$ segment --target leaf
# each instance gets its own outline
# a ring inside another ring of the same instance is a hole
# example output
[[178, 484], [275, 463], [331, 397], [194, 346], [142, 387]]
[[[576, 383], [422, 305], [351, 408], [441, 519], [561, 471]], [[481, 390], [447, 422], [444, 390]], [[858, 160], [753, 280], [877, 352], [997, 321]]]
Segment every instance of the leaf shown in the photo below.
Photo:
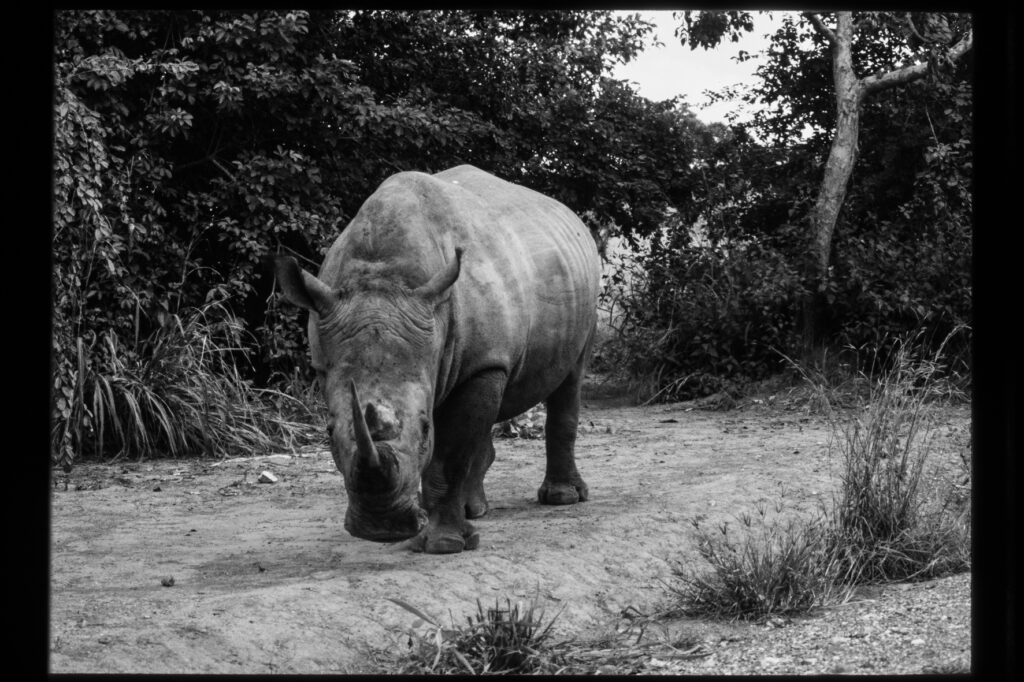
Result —
[[413, 606], [402, 600], [395, 598], [389, 598], [387, 599], [392, 602], [417, 616], [421, 619], [437, 628], [441, 627], [437, 622], [437, 621], [416, 607]]

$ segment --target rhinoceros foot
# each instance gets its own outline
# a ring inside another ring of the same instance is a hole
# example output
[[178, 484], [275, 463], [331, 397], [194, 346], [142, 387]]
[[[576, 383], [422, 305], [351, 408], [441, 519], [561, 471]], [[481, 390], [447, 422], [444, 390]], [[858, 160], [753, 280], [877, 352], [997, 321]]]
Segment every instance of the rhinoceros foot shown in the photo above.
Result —
[[479, 490], [469, 496], [465, 504], [466, 517], [471, 519], [483, 517], [490, 509], [481, 485]]
[[409, 548], [416, 552], [424, 552], [434, 554], [447, 554], [476, 549], [479, 544], [479, 535], [470, 523], [464, 523], [461, 529], [448, 527], [429, 527], [410, 541]]
[[589, 495], [586, 483], [581, 479], [571, 482], [553, 482], [546, 479], [538, 490], [538, 499], [540, 503], [551, 505], [566, 505], [588, 500]]

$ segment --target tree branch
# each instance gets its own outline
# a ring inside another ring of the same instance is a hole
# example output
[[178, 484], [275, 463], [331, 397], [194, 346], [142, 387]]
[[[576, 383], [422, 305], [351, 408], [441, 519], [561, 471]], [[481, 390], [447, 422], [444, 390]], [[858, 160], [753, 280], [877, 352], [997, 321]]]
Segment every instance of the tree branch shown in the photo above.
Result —
[[214, 165], [225, 175], [234, 183], [238, 183], [236, 177], [229, 171], [215, 158], [211, 159], [211, 160]]
[[[869, 94], [913, 81], [925, 75], [928, 67], [927, 62], [920, 62], [881, 74], [865, 77], [861, 82], [867, 94]], [[973, 31], [968, 31], [966, 35], [947, 52], [947, 57], [951, 62], [959, 59], [971, 49], [973, 42]]]
[[217, 150], [202, 158], [186, 162], [174, 164], [173, 172], [177, 172], [197, 165], [203, 164], [214, 159], [218, 150]]
[[918, 32], [914, 23], [912, 19], [911, 12], [905, 12], [905, 18], [906, 22], [913, 36], [920, 40], [922, 44], [926, 44], [928, 41]]
[[814, 12], [804, 12], [802, 15], [809, 19], [816, 31], [822, 35], [828, 40], [830, 44], [835, 45], [837, 41], [836, 35], [831, 29], [826, 26], [818, 14]]

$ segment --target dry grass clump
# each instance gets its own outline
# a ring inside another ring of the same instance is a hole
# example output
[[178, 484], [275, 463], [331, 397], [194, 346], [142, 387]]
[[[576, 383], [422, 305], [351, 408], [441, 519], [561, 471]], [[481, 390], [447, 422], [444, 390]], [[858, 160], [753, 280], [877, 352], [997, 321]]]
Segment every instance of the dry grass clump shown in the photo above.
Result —
[[830, 453], [839, 455], [839, 485], [830, 507], [811, 520], [783, 519], [777, 514], [769, 519], [765, 505], [758, 506], [756, 515], [740, 514], [738, 534], [723, 523], [715, 533], [694, 522], [700, 555], [711, 565], [712, 571], [702, 574], [680, 564], [674, 572], [676, 583], [670, 587], [680, 610], [704, 616], [753, 619], [806, 612], [817, 606], [846, 598], [855, 585], [929, 579], [957, 573], [970, 569], [970, 465], [967, 453], [961, 450], [961, 472], [956, 481], [923, 475], [937, 433], [929, 405], [952, 397], [941, 357], [943, 343], [933, 357], [922, 359], [918, 336], [897, 344], [887, 367], [871, 382], [866, 408], [848, 418], [833, 410], [834, 396], [825, 387], [816, 392], [823, 410], [833, 415]]
[[682, 562], [675, 562], [673, 569], [674, 582], [668, 584], [678, 610], [687, 614], [714, 618], [760, 620], [773, 616], [786, 616], [805, 613], [822, 604], [844, 599], [848, 591], [838, 587], [834, 579], [835, 566], [827, 550], [827, 525], [822, 516], [808, 520], [795, 515], [785, 515], [783, 502], [778, 501], [771, 513], [765, 503], [755, 504], [755, 514], [742, 513], [734, 517], [738, 523], [735, 529], [726, 521], [710, 531], [697, 520], [692, 521], [698, 541], [698, 552], [713, 567], [711, 572], [701, 572]]
[[551, 628], [558, 615], [545, 624], [542, 610], [538, 610], [536, 599], [524, 607], [507, 599], [503, 607], [496, 599], [494, 607], [485, 607], [477, 599], [477, 613], [467, 619], [467, 625], [444, 628], [438, 621], [421, 610], [401, 600], [390, 600], [418, 617], [412, 626], [409, 641], [411, 648], [408, 654], [397, 662], [396, 674], [558, 674], [564, 666], [556, 648], [551, 646]]
[[927, 405], [947, 396], [946, 383], [936, 380], [940, 372], [939, 354], [930, 359], [921, 359], [913, 343], [903, 343], [897, 348], [890, 366], [874, 385], [864, 414], [834, 425], [833, 445], [840, 459], [840, 487], [834, 500], [828, 546], [841, 567], [845, 583], [874, 583], [933, 578], [970, 569], [970, 537], [969, 507], [950, 504], [955, 492], [963, 495], [963, 483], [946, 482], [945, 491], [923, 487], [925, 466], [935, 442], [936, 426]]
[[644, 641], [650, 626], [657, 626], [661, 614], [644, 614], [630, 607], [623, 613], [622, 626], [594, 640], [554, 640], [550, 631], [561, 612], [546, 622], [535, 598], [525, 607], [506, 598], [504, 606], [495, 600], [494, 608], [484, 606], [477, 600], [477, 613], [467, 619], [465, 624], [445, 628], [437, 620], [420, 609], [393, 597], [391, 601], [417, 617], [408, 632], [409, 651], [397, 658], [372, 651], [370, 656], [379, 672], [403, 674], [458, 674], [491, 675], [539, 674], [556, 675], [632, 674], [666, 670], [680, 660], [696, 658], [707, 655], [697, 638], [678, 633]]

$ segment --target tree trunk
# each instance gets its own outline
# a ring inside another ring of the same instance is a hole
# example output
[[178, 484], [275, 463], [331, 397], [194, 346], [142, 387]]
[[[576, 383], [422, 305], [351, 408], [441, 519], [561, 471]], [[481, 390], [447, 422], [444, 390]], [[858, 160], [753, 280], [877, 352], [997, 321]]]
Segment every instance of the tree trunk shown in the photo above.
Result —
[[[836, 130], [825, 166], [823, 180], [814, 206], [809, 217], [810, 236], [806, 272], [806, 281], [809, 289], [802, 302], [801, 318], [802, 352], [804, 361], [815, 366], [823, 359], [825, 318], [830, 306], [827, 294], [830, 282], [829, 268], [833, 235], [857, 157], [860, 107], [865, 97], [873, 93], [919, 79], [926, 74], [927, 63], [917, 63], [858, 79], [853, 69], [851, 50], [854, 29], [852, 12], [836, 12], [836, 30], [826, 27], [818, 14], [805, 12], [815, 30], [828, 40], [832, 48], [834, 85], [837, 111]], [[946, 52], [950, 61], [961, 58], [973, 45], [973, 32], [969, 32]]]
[[811, 242], [808, 267], [809, 283], [812, 288], [805, 299], [803, 337], [805, 353], [820, 351], [824, 321], [829, 304], [827, 293], [830, 282], [830, 269], [833, 235], [857, 158], [857, 144], [859, 129], [860, 90], [839, 99], [836, 131], [824, 171], [824, 177], [814, 206], [810, 215]]
[[832, 240], [835, 228], [857, 157], [860, 107], [865, 90], [853, 71], [850, 47], [852, 43], [852, 18], [850, 12], [840, 12], [832, 43], [833, 59], [833, 73], [837, 112], [836, 129], [824, 170], [824, 175], [815, 204], [809, 216], [810, 230], [810, 245], [807, 267], [807, 282], [810, 288], [804, 299], [802, 309], [802, 337], [804, 361], [812, 361], [820, 356], [823, 340], [823, 327], [829, 303], [827, 296]]

